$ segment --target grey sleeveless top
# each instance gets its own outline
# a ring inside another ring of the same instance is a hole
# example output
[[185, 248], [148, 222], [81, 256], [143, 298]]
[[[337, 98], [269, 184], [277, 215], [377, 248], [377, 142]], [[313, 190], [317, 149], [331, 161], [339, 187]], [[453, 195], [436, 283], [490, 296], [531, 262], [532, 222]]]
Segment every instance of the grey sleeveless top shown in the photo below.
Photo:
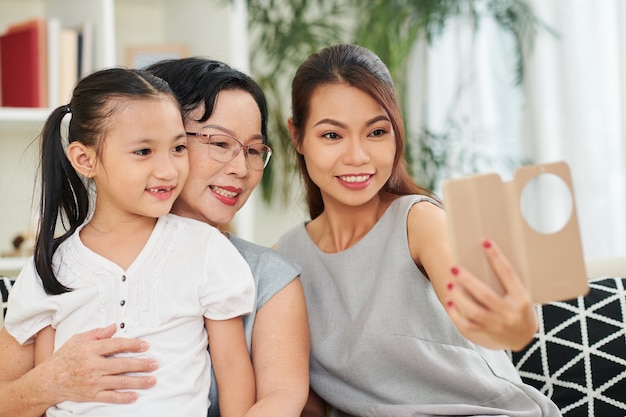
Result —
[[420, 271], [412, 259], [409, 251], [406, 226], [408, 212], [412, 205], [421, 201], [435, 202], [423, 196], [403, 196], [394, 201], [374, 227], [357, 244], [342, 252], [330, 254], [321, 252], [310, 238], [303, 224], [296, 226], [279, 240], [276, 250], [302, 266], [301, 280], [305, 293], [311, 333], [311, 387], [332, 407], [334, 416], [448, 416], [452, 415], [536, 417], [561, 415], [556, 406], [538, 391], [522, 382], [505, 352], [486, 349], [471, 343], [459, 333], [436, 296], [430, 282]]

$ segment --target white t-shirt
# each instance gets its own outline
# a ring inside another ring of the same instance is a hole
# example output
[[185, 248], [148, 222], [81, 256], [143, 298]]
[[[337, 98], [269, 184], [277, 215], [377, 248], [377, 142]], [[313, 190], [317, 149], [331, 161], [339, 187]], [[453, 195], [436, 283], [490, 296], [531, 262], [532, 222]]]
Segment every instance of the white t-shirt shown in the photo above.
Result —
[[55, 351], [74, 334], [117, 323], [117, 337], [140, 338], [150, 344], [150, 350], [143, 355], [156, 358], [160, 368], [152, 374], [158, 379], [155, 388], [137, 391], [140, 398], [133, 404], [122, 405], [64, 402], [48, 410], [48, 416], [183, 416], [206, 415], [210, 382], [210, 360], [207, 350], [207, 339], [203, 316], [217, 321], [251, 313], [255, 298], [255, 287], [249, 266], [230, 242], [216, 229], [204, 223], [170, 214], [159, 219], [146, 245], [127, 270], [91, 251], [80, 240], [78, 231], [59, 246], [54, 256], [55, 271], [60, 282], [74, 290], [63, 295], [47, 296], [31, 260], [19, 275], [11, 291], [5, 325], [9, 333], [21, 344], [32, 342], [37, 332], [49, 324], [56, 329]]

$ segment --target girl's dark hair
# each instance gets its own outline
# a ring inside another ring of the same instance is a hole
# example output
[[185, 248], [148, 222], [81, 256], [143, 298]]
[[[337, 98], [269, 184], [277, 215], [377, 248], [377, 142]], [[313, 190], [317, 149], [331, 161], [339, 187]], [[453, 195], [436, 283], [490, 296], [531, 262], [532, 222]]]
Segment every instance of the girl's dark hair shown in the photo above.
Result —
[[[386, 111], [390, 119], [395, 134], [396, 150], [393, 169], [389, 179], [380, 192], [398, 195], [416, 194], [433, 195], [430, 191], [417, 185], [410, 176], [406, 168], [404, 157], [405, 135], [403, 122], [391, 76], [387, 68], [377, 55], [362, 46], [341, 44], [327, 47], [308, 57], [298, 68], [292, 83], [292, 120], [296, 133], [295, 141], [300, 145], [304, 137], [305, 124], [309, 115], [311, 98], [316, 88], [322, 85], [343, 83], [360, 89], [376, 100]], [[324, 205], [320, 189], [312, 180], [308, 173], [304, 157], [297, 153], [297, 163], [305, 185], [306, 198], [311, 219], [314, 219], [324, 211]]]
[[204, 114], [196, 122], [204, 122], [210, 117], [213, 111], [219, 91], [240, 89], [249, 93], [256, 102], [261, 114], [261, 131], [264, 143], [268, 144], [267, 127], [268, 112], [265, 95], [260, 87], [252, 78], [222, 62], [202, 57], [190, 57], [181, 59], [165, 60], [148, 66], [146, 70], [168, 82], [175, 94], [182, 108], [183, 116], [186, 120], [190, 113], [203, 103], [205, 107]]
[[[66, 155], [61, 132], [62, 119], [69, 113], [71, 114], [68, 131], [68, 143], [78, 141], [86, 146], [94, 148], [98, 155], [114, 114], [121, 109], [125, 100], [148, 100], [159, 99], [166, 95], [171, 97], [175, 103], [171, 90], [165, 81], [145, 71], [119, 68], [111, 68], [94, 72], [78, 82], [68, 105], [63, 105], [53, 110], [45, 123], [41, 136], [41, 195], [40, 199], [41, 217], [34, 252], [34, 260], [36, 268], [47, 294], [60, 294], [72, 290], [58, 281], [52, 263], [53, 255], [59, 245], [74, 233], [78, 227], [84, 223], [90, 213], [90, 197], [87, 186], [81, 177], [74, 169]], [[55, 238], [58, 220], [63, 224], [64, 233]]]

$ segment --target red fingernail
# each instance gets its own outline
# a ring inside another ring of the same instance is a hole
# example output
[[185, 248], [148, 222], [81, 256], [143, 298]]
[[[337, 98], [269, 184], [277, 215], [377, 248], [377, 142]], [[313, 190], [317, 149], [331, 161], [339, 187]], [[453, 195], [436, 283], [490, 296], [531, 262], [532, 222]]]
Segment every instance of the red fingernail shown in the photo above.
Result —
[[483, 247], [487, 249], [491, 247], [492, 245], [490, 241], [491, 240], [484, 240], [483, 243]]
[[452, 300], [448, 300], [446, 303], [449, 308], [450, 308], [454, 305], [453, 304]]
[[459, 269], [456, 267], [452, 267], [451, 269], [451, 273], [456, 276], [459, 274]]
[[447, 289], [450, 290], [452, 290], [454, 287], [454, 283], [450, 282], [447, 285]]

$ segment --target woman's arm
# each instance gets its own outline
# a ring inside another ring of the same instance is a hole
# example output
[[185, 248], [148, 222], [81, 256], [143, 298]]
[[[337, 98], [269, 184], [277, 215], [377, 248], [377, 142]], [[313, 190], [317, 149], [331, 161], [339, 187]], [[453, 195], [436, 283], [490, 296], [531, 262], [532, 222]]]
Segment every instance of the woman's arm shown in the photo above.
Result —
[[4, 405], [0, 409], [0, 416], [42, 416], [52, 400], [47, 398], [49, 393], [36, 388], [37, 378], [27, 373], [34, 368], [34, 344], [21, 346], [4, 328], [0, 332], [0, 402]]
[[246, 416], [296, 417], [300, 415], [307, 400], [309, 385], [309, 350], [310, 340], [305, 300], [300, 280], [296, 278], [264, 304], [257, 313], [252, 336], [252, 355], [257, 388], [257, 401]]
[[208, 335], [211, 358], [218, 390], [220, 415], [224, 417], [242, 417], [255, 402], [255, 388], [254, 373], [246, 343], [241, 316], [226, 320], [215, 320], [205, 319], [205, 324]]
[[407, 222], [410, 251], [417, 265], [423, 266], [438, 297], [447, 310], [450, 317], [462, 334], [468, 339], [482, 346], [493, 349], [509, 348], [516, 350], [523, 348], [532, 338], [537, 329], [537, 319], [535, 309], [528, 293], [511, 265], [495, 244], [485, 248], [485, 254], [505, 289], [505, 294], [500, 296], [486, 284], [461, 266], [453, 263], [446, 216], [443, 210], [431, 203], [418, 203], [411, 208]]
[[41, 416], [47, 408], [66, 400], [81, 401], [96, 401], [121, 404], [134, 402], [137, 398], [137, 393], [128, 391], [118, 392], [123, 389], [146, 389], [152, 387], [156, 382], [155, 378], [150, 376], [134, 377], [123, 375], [127, 372], [151, 372], [158, 367], [153, 359], [121, 358], [108, 357], [121, 352], [144, 352], [149, 347], [144, 342], [134, 339], [111, 338], [115, 331], [115, 325], [106, 328], [98, 329], [76, 335], [49, 358], [34, 368], [34, 344], [22, 346], [4, 329], [0, 330], [0, 410], [0, 417], [29, 417]]

